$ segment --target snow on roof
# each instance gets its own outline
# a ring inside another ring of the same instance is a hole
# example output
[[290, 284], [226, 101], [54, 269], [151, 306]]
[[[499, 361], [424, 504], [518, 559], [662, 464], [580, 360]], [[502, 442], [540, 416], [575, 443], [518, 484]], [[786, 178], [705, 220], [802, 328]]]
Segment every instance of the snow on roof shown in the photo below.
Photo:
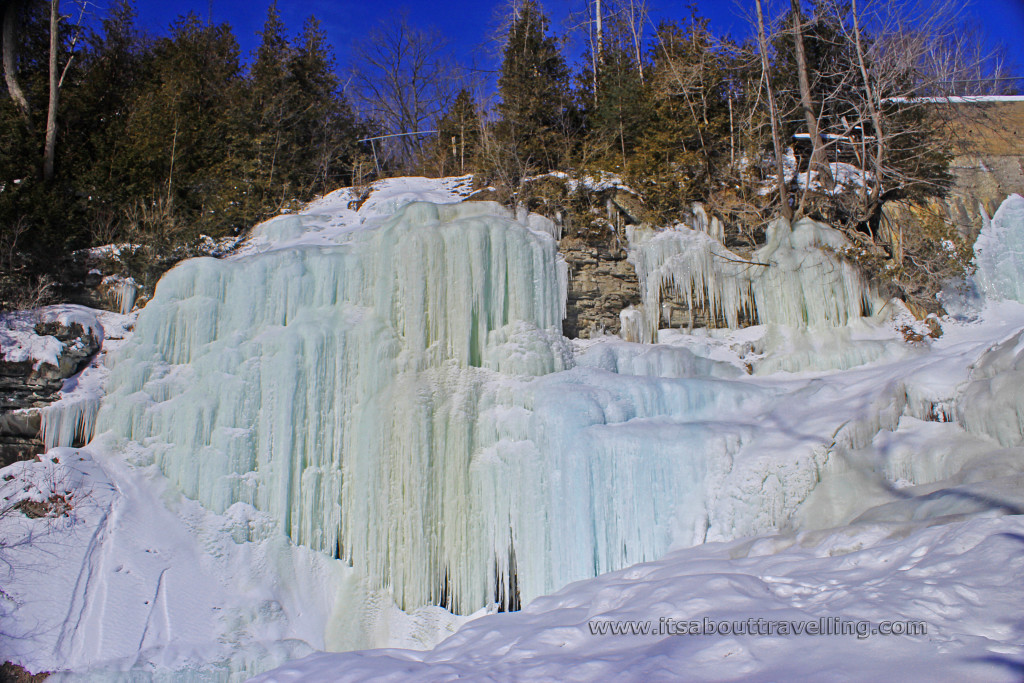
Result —
[[882, 102], [905, 103], [938, 103], [961, 104], [995, 103], [1008, 102], [1024, 102], [1024, 96], [1016, 95], [980, 95], [976, 96], [941, 96], [919, 97], [900, 97], [884, 98]]

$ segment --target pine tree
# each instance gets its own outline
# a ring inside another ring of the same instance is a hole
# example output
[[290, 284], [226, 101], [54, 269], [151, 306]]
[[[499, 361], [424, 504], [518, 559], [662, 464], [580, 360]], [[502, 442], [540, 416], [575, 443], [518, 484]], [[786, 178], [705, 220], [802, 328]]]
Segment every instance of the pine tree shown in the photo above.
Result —
[[729, 158], [730, 127], [722, 56], [718, 51], [706, 20], [694, 15], [686, 28], [670, 23], [659, 26], [645, 88], [652, 108], [637, 142], [637, 153], [629, 162], [630, 177], [645, 193], [646, 198], [661, 220], [677, 216], [692, 203], [708, 196], [716, 181], [720, 165]]
[[341, 89], [335, 71], [335, 64], [323, 29], [318, 19], [310, 15], [303, 26], [290, 67], [296, 95], [295, 107], [298, 117], [294, 125], [293, 142], [297, 156], [295, 167], [297, 189], [304, 195], [326, 192], [351, 179], [351, 166], [356, 147], [357, 125], [350, 106]]
[[477, 154], [480, 137], [480, 121], [473, 98], [468, 90], [461, 89], [453, 104], [440, 121], [433, 153], [434, 172], [439, 176], [470, 173], [475, 167], [474, 161]]
[[548, 34], [548, 20], [535, 0], [526, 0], [521, 6], [508, 34], [498, 86], [501, 100], [497, 108], [500, 118], [496, 131], [497, 155], [501, 168], [497, 169], [511, 182], [531, 173], [556, 169], [568, 162], [575, 131], [575, 125], [569, 83], [569, 72], [556, 39]]
[[159, 41], [154, 50], [152, 82], [143, 87], [133, 107], [128, 125], [126, 163], [132, 197], [163, 201], [177, 215], [195, 217], [187, 223], [196, 231], [218, 234], [245, 226], [246, 215], [236, 198], [245, 190], [237, 186], [244, 154], [239, 145], [244, 133], [244, 114], [239, 93], [243, 85], [238, 45], [228, 25], [207, 25], [193, 13], [178, 19], [171, 27], [171, 37]]
[[114, 213], [128, 200], [125, 190], [130, 184], [124, 154], [124, 141], [130, 113], [144, 83], [148, 82], [151, 44], [140, 36], [135, 25], [136, 11], [130, 0], [120, 0], [112, 5], [102, 24], [102, 33], [90, 33], [86, 39], [87, 48], [81, 58], [81, 67], [69, 93], [65, 129], [66, 143], [61, 146], [65, 169], [91, 197], [92, 211]]
[[596, 78], [588, 65], [579, 76], [581, 102], [587, 129], [588, 143], [581, 162], [608, 170], [624, 170], [628, 159], [632, 156], [646, 120], [650, 115], [650, 106], [633, 46], [625, 22], [619, 13], [605, 18], [602, 36], [602, 55], [600, 60], [584, 60], [597, 64]]
[[287, 151], [293, 115], [294, 85], [289, 68], [294, 52], [287, 39], [285, 27], [275, 2], [270, 5], [251, 71], [251, 82], [250, 145], [249, 192], [249, 200], [262, 210], [272, 207], [284, 197], [287, 180], [287, 163], [283, 156]]

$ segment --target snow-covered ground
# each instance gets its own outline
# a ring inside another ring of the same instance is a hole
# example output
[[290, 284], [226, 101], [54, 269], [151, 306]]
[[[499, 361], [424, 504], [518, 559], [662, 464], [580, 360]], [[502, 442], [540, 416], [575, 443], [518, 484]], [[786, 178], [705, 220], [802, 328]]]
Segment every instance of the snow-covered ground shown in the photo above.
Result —
[[[559, 312], [560, 273], [548, 222], [496, 209], [406, 207], [412, 201], [456, 202], [469, 191], [467, 179], [397, 179], [380, 184], [360, 206], [351, 189], [332, 193], [300, 214], [265, 222], [234, 257], [184, 263], [136, 318], [103, 314], [105, 355], [66, 389], [110, 392], [95, 440], [85, 448], [52, 448], [45, 458], [0, 470], [0, 658], [71, 679], [241, 680], [280, 665], [262, 680], [954, 680], [1019, 680], [1024, 667], [1024, 448], [1024, 304], [997, 299], [1018, 274], [1004, 258], [981, 273], [988, 304], [944, 322], [941, 339], [904, 334], [916, 324], [890, 305], [871, 319], [803, 330], [775, 325], [732, 331], [661, 331], [656, 344], [635, 344], [608, 337], [569, 344], [547, 327]], [[400, 460], [388, 476], [403, 488], [392, 490], [352, 452], [353, 443], [381, 453], [435, 453], [430, 461]], [[517, 589], [526, 603], [522, 612], [496, 614], [466, 568], [495, 567], [488, 591]], [[433, 562], [441, 562], [446, 590], [434, 603], [464, 599], [463, 617], [419, 599], [400, 610], [395, 599], [430, 589]], [[329, 471], [330, 457], [348, 480], [343, 506], [331, 507]], [[986, 244], [1012, 230], [1022, 199], [994, 218]], [[419, 518], [444, 521], [437, 538], [420, 539], [407, 526]], [[344, 278], [388, 274], [365, 299]], [[854, 631], [845, 635], [792, 635], [806, 623]], [[292, 441], [306, 433], [337, 438], [335, 449]], [[30, 519], [13, 507], [24, 499], [50, 514]], [[512, 309], [501, 288], [509, 288], [535, 308]], [[322, 371], [326, 363], [340, 376], [284, 381]], [[436, 436], [404, 436], [424, 423]], [[711, 625], [743, 633], [697, 634]], [[894, 626], [915, 635], [871, 634]], [[374, 531], [405, 537], [375, 542]], [[350, 549], [367, 532], [362, 555]], [[448, 218], [464, 233], [444, 233]], [[318, 403], [316, 389], [334, 392]]]
[[65, 326], [77, 324], [86, 332], [101, 338], [103, 329], [92, 310], [81, 306], [73, 305], [56, 305], [47, 307], [34, 311], [22, 311], [6, 314], [0, 320], [0, 360], [14, 363], [31, 362], [34, 370], [44, 363], [57, 367], [63, 346], [56, 337], [36, 334], [34, 327], [40, 323], [55, 322]]

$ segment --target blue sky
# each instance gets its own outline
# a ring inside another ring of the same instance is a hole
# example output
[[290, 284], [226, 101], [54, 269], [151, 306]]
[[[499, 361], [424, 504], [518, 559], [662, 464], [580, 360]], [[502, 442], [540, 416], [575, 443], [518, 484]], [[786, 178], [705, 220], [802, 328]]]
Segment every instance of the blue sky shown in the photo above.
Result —
[[[335, 49], [340, 67], [348, 64], [351, 44], [380, 22], [407, 10], [411, 20], [418, 25], [435, 27], [450, 40], [456, 53], [462, 56], [484, 46], [498, 21], [498, 12], [505, 3], [498, 0], [448, 0], [444, 2], [412, 2], [405, 0], [279, 0], [279, 8], [290, 31], [297, 32], [306, 16], [314, 14], [321, 20]], [[269, 0], [190, 0], [170, 2], [163, 0], [137, 0], [140, 23], [152, 32], [162, 33], [174, 18], [191, 10], [205, 17], [211, 14], [214, 21], [231, 23], [245, 55], [255, 47], [257, 34], [262, 26]], [[1024, 76], [1024, 0], [974, 0], [966, 3], [965, 16], [979, 23], [991, 39], [1004, 42], [1016, 64], [1015, 73]], [[740, 9], [753, 5], [752, 0], [695, 0], [698, 11], [711, 20], [712, 28], [718, 33], [729, 33], [738, 38], [745, 38], [749, 29]], [[556, 29], [564, 26], [570, 11], [581, 9], [585, 0], [548, 0], [542, 3]], [[654, 19], [686, 17], [688, 1], [684, 0], [649, 0]], [[789, 6], [787, 1], [768, 0], [773, 7]]]

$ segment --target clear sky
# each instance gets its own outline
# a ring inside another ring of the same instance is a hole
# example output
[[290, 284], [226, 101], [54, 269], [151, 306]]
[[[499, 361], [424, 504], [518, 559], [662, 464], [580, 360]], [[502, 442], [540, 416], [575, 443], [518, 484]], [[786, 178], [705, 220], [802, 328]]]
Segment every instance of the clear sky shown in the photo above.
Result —
[[[462, 58], [478, 48], [486, 48], [487, 38], [497, 25], [500, 8], [508, 3], [501, 0], [445, 0], [441, 2], [413, 2], [407, 0], [278, 0], [278, 5], [289, 31], [298, 32], [306, 15], [314, 14], [321, 20], [335, 49], [340, 68], [348, 65], [351, 45], [378, 23], [406, 10], [413, 23], [437, 29], [450, 40], [456, 53]], [[257, 34], [262, 26], [270, 0], [137, 0], [140, 24], [154, 32], [163, 32], [176, 16], [192, 11], [218, 22], [226, 21], [232, 26], [246, 56], [255, 46]], [[965, 0], [964, 16], [977, 22], [991, 38], [1005, 43], [1015, 64], [1014, 74], [1024, 76], [1024, 0]], [[742, 14], [753, 5], [753, 0], [692, 0], [701, 14], [709, 18], [716, 33], [730, 33], [737, 38], [746, 37], [749, 27]], [[569, 12], [584, 7], [584, 0], [541, 0], [555, 27], [565, 29]], [[649, 0], [653, 18], [684, 18], [687, 14], [688, 0]], [[781, 0], [769, 0], [770, 5], [780, 7], [789, 3]], [[100, 8], [108, 0], [99, 0]], [[484, 65], [482, 56], [477, 64]]]

